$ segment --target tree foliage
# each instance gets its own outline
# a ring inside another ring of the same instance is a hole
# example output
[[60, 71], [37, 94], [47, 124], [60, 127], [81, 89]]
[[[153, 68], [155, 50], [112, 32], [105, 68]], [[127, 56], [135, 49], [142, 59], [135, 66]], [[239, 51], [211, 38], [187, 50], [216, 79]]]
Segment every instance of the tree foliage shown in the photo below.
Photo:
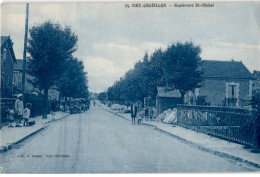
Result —
[[30, 36], [28, 40], [28, 45], [27, 52], [29, 53], [28, 62], [28, 73], [33, 76], [30, 82], [36, 87], [40, 89], [40, 90], [44, 90], [44, 94], [46, 99], [46, 105], [48, 98], [48, 89], [52, 86], [56, 85], [61, 93], [65, 96], [76, 97], [88, 97], [88, 92], [87, 79], [86, 72], [84, 72], [84, 67], [82, 63], [77, 58], [73, 58], [72, 54], [77, 50], [77, 45], [78, 37], [72, 32], [70, 27], [67, 26], [63, 28], [60, 24], [54, 23], [50, 21], [47, 21], [42, 24], [34, 26], [29, 30]]
[[201, 57], [200, 59], [201, 48], [198, 46], [193, 46], [195, 45], [191, 42], [187, 42], [183, 44], [179, 42], [175, 43], [177, 44], [172, 44], [172, 45], [168, 47], [164, 54], [163, 61], [163, 70], [164, 76], [163, 76], [166, 83], [172, 85], [177, 89], [179, 90], [183, 98], [186, 92], [194, 89], [200, 87], [203, 80], [202, 76], [202, 72], [200, 69], [200, 65]]
[[28, 65], [29, 63], [28, 71], [30, 75], [34, 77], [32, 83], [36, 86], [41, 90], [43, 89], [48, 90], [50, 86], [53, 86], [56, 80], [60, 79], [61, 75], [62, 75], [68, 59], [70, 58], [73, 52], [77, 50], [77, 45], [78, 37], [73, 33], [69, 27], [62, 28], [60, 24], [55, 24], [50, 21], [46, 21], [46, 22], [37, 26], [33, 26], [29, 31], [30, 37], [28, 40], [28, 47], [27, 51], [30, 55], [28, 56], [29, 60]]
[[154, 99], [156, 98], [157, 90], [157, 86], [163, 86], [168, 85], [173, 86], [180, 91], [183, 96], [187, 91], [192, 90], [199, 87], [203, 80], [202, 77], [202, 73], [200, 69], [200, 62], [201, 60], [200, 55], [201, 51], [200, 46], [196, 46], [191, 42], [183, 43], [178, 42], [171, 45], [164, 51], [162, 49], [158, 49], [149, 57], [146, 51], [142, 60], [137, 62], [134, 66], [134, 68], [127, 71], [125, 75], [118, 81], [113, 84], [113, 86], [109, 87], [107, 93], [108, 99], [118, 101], [122, 100], [129, 101], [136, 101], [138, 100], [143, 101], [144, 97], [148, 97], [149, 96]]
[[84, 72], [84, 67], [83, 63], [76, 58], [70, 58], [67, 62], [67, 64], [63, 73], [60, 79], [56, 81], [56, 84], [61, 94], [66, 97], [71, 97], [78, 98], [82, 97], [87, 98], [89, 95], [88, 91], [87, 78], [87, 74], [88, 73]]
[[106, 96], [107, 98], [106, 93], [107, 92], [102, 92], [97, 95], [99, 96], [97, 96], [99, 100], [103, 103], [106, 101]]
[[256, 114], [259, 120], [260, 118], [260, 89], [257, 89], [253, 95], [251, 101], [252, 108], [256, 110]]

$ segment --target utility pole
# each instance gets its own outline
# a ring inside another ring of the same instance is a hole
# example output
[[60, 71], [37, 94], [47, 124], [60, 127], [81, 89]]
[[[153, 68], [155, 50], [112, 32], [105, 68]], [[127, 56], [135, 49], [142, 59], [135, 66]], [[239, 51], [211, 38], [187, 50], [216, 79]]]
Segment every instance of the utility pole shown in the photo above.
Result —
[[23, 66], [22, 81], [22, 94], [24, 94], [25, 88], [25, 80], [26, 64], [26, 58], [27, 44], [28, 28], [28, 23], [29, 7], [29, 3], [26, 3], [26, 14], [25, 25], [25, 29], [24, 44], [23, 59]]

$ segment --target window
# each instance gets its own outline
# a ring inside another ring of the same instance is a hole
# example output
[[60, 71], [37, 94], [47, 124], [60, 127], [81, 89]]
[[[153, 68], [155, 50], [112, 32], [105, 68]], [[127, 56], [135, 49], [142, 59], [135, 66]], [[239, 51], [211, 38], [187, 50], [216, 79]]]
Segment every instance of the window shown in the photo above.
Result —
[[225, 105], [233, 107], [235, 107], [239, 106], [239, 83], [229, 82], [228, 84], [226, 81], [226, 93], [225, 97], [226, 97]]
[[5, 73], [3, 71], [1, 75], [1, 79], [3, 86], [5, 83]]
[[238, 99], [239, 97], [239, 83], [235, 83], [231, 82], [232, 83], [226, 83], [226, 98], [233, 99]]
[[226, 82], [226, 99], [239, 99], [239, 83], [231, 82]]
[[237, 86], [233, 85], [229, 85], [229, 92], [230, 90], [229, 98], [230, 98], [234, 99], [235, 97], [235, 87]]
[[4, 48], [3, 51], [3, 60], [6, 60], [7, 54], [7, 49]]
[[19, 71], [13, 71], [13, 82], [12, 82], [14, 86], [18, 87], [18, 81]]

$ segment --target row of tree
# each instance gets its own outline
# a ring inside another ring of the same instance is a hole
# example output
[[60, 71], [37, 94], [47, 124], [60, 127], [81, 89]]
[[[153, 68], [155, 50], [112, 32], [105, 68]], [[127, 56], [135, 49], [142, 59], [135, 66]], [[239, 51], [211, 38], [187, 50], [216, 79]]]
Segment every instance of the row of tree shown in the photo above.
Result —
[[[196, 46], [191, 42], [186, 42], [184, 43], [178, 42], [168, 46], [166, 50], [158, 49], [149, 57], [146, 51], [142, 60], [137, 62], [134, 66], [134, 68], [127, 71], [125, 75], [113, 84], [113, 86], [109, 87], [106, 93], [106, 96], [110, 101], [143, 101], [144, 97], [149, 97], [155, 99], [157, 92], [157, 86], [164, 86], [168, 85], [175, 88], [179, 90], [182, 96], [182, 100], [184, 100], [184, 95], [190, 90], [200, 87], [203, 81], [202, 72], [200, 69], [200, 63], [201, 59], [200, 56], [201, 50], [200, 46]], [[105, 93], [101, 93], [99, 97], [103, 100]]]
[[30, 36], [28, 40], [28, 45], [27, 52], [29, 53], [28, 62], [28, 71], [29, 75], [33, 76], [30, 82], [36, 87], [44, 91], [45, 98], [47, 105], [48, 97], [48, 91], [51, 86], [56, 86], [60, 92], [60, 94], [66, 97], [81, 97], [88, 98], [89, 93], [88, 91], [87, 78], [87, 74], [84, 70], [84, 64], [76, 58], [71, 55], [77, 50], [77, 46], [78, 38], [71, 30], [71, 28], [67, 26], [63, 28], [60, 24], [57, 24], [50, 21], [46, 21], [45, 23], [35, 26], [34, 26], [29, 30]]

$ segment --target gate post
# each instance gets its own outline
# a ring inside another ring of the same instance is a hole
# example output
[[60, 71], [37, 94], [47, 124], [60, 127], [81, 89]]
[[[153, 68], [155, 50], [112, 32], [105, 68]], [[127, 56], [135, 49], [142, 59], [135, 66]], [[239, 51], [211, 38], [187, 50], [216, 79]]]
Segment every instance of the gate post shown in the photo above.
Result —
[[254, 117], [253, 130], [253, 146], [255, 147], [253, 147], [255, 151], [259, 152], [258, 151], [259, 149], [258, 144], [257, 129], [258, 128], [257, 123], [258, 123], [257, 120], [257, 116]]
[[199, 131], [199, 121], [197, 112], [198, 112], [198, 108], [197, 110], [196, 114], [196, 118], [197, 130], [197, 134]]
[[229, 112], [228, 114], [228, 142], [230, 142], [231, 130], [231, 117]]
[[[179, 122], [180, 110], [179, 106], [177, 104], [177, 125], [179, 125]], [[158, 113], [158, 115], [159, 115], [159, 114]]]

